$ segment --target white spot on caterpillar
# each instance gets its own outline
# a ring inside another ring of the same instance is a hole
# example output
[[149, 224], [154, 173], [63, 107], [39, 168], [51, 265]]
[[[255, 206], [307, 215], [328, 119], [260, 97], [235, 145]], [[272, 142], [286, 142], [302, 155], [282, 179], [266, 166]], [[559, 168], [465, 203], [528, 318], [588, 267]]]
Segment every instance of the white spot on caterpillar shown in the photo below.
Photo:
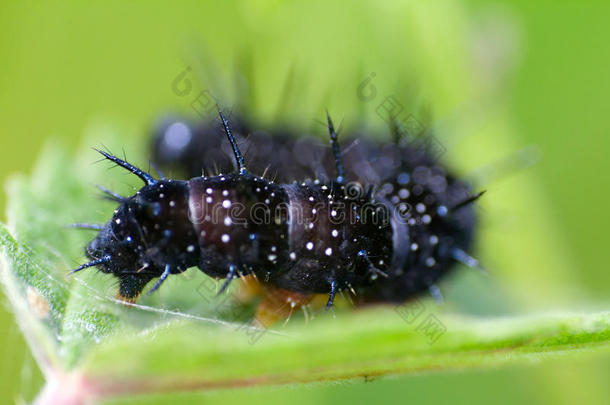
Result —
[[402, 174], [401, 172], [397, 178], [397, 183], [401, 185], [407, 184], [409, 182], [410, 178], [409, 174], [403, 172]]
[[224, 243], [228, 243], [230, 240], [230, 236], [227, 234], [223, 234], [221, 237], [222, 242]]
[[392, 193], [394, 188], [392, 184], [388, 183], [384, 183], [380, 191], [385, 194], [390, 194]]
[[229, 200], [223, 200], [222, 205], [223, 208], [227, 209], [231, 207], [231, 201]]
[[326, 255], [329, 256], [332, 254], [332, 247], [331, 249], [330, 247], [326, 249], [325, 252]]
[[314, 245], [312, 242], [308, 242], [306, 245], [306, 247], [308, 250], [312, 250], [314, 246]]

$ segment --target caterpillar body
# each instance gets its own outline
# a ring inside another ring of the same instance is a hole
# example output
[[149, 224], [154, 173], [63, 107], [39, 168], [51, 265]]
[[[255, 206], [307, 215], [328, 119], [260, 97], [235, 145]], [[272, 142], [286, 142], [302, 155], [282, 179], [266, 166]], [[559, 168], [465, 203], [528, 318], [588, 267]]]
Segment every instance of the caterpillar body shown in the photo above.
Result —
[[372, 145], [364, 153], [383, 166], [390, 164], [391, 169], [379, 171], [374, 182], [366, 181], [357, 173], [360, 161], [344, 165], [332, 119], [327, 117], [335, 175], [327, 179], [316, 178], [299, 182], [275, 182], [256, 175], [246, 168], [243, 155], [224, 115], [218, 111], [235, 159], [237, 171], [223, 175], [194, 177], [189, 180], [154, 179], [151, 175], [104, 151], [99, 151], [104, 157], [140, 177], [146, 185], [131, 197], [123, 197], [107, 191], [119, 204], [112, 218], [104, 225], [83, 225], [100, 231], [86, 249], [86, 254], [91, 261], [76, 268], [74, 272], [93, 266], [118, 278], [120, 298], [134, 301], [148, 283], [157, 278], [150, 292], [155, 291], [171, 275], [196, 267], [211, 277], [225, 279], [220, 293], [236, 278], [251, 275], [270, 288], [283, 290], [303, 296], [318, 293], [328, 294], [327, 308], [332, 306], [336, 293], [345, 290], [354, 292], [359, 302], [401, 302], [431, 287], [459, 261], [474, 266], [478, 263], [467, 254], [472, 245], [475, 216], [472, 204], [481, 194], [471, 195], [467, 185], [449, 175], [425, 152], [409, 145]]
[[[348, 136], [344, 143], [348, 146], [341, 156], [345, 169], [345, 175], [352, 192], [361, 185], [374, 185], [377, 189], [370, 197], [369, 206], [375, 201], [400, 215], [393, 227], [393, 263], [384, 267], [385, 259], [368, 255], [372, 262], [385, 270], [372, 273], [372, 278], [355, 287], [356, 295], [352, 300], [357, 303], [384, 302], [401, 302], [423, 291], [429, 290], [438, 299], [440, 293], [434, 284], [460, 262], [471, 267], [479, 267], [478, 261], [469, 255], [476, 232], [476, 218], [473, 203], [482, 193], [472, 195], [469, 185], [443, 168], [427, 142], [399, 132], [398, 125], [393, 125], [393, 142], [383, 143], [356, 136]], [[285, 129], [268, 132], [253, 129], [245, 120], [239, 120], [237, 137], [249, 152], [249, 166], [260, 172], [270, 172], [281, 182], [289, 182], [295, 179], [316, 179], [320, 182], [328, 182], [335, 165], [335, 155], [314, 137], [297, 138]], [[153, 157], [161, 164], [194, 176], [212, 162], [217, 170], [226, 171], [232, 168], [230, 152], [220, 137], [214, 135], [218, 130], [213, 122], [193, 124], [184, 119], [176, 117], [162, 121], [154, 130], [153, 145]]]

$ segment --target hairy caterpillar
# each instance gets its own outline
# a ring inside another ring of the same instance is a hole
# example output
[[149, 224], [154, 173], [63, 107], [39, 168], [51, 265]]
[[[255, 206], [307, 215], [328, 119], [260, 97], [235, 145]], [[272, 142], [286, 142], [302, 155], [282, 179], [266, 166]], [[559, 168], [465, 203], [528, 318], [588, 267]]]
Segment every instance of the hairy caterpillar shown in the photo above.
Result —
[[[357, 184], [376, 185], [376, 190], [372, 198], [395, 210], [402, 210], [403, 219], [409, 221], [408, 227], [396, 226], [403, 234], [393, 236], [395, 262], [390, 268], [372, 275], [382, 278], [356, 288], [355, 303], [382, 302], [401, 302], [422, 291], [429, 290], [438, 299], [440, 293], [434, 283], [460, 262], [475, 268], [479, 263], [467, 253], [471, 248], [476, 226], [475, 213], [471, 205], [482, 193], [471, 196], [469, 186], [449, 173], [440, 165], [426, 143], [399, 132], [398, 125], [393, 125], [394, 143], [382, 143], [350, 135], [345, 142], [348, 146], [342, 156], [347, 180]], [[239, 120], [239, 134], [249, 134], [242, 141], [250, 153], [249, 165], [261, 172], [271, 172], [279, 182], [289, 182], [295, 179], [314, 178], [322, 182], [330, 180], [328, 174], [334, 169], [335, 155], [312, 137], [297, 139], [287, 130], [276, 130], [271, 133], [251, 130], [245, 120]], [[215, 135], [218, 130], [213, 121], [194, 125], [181, 118], [165, 119], [154, 131], [153, 154], [158, 162], [166, 166], [180, 169], [190, 175], [196, 175], [211, 162], [221, 171], [231, 170], [232, 162], [221, 138]], [[398, 260], [398, 252], [402, 252], [402, 257]]]
[[159, 288], [169, 275], [179, 273], [196, 266], [209, 276], [226, 279], [219, 292], [224, 291], [234, 278], [251, 275], [270, 287], [305, 296], [316, 293], [328, 293], [327, 308], [332, 306], [337, 291], [350, 290], [362, 302], [399, 302], [430, 288], [458, 261], [474, 266], [477, 262], [466, 253], [472, 245], [475, 216], [471, 204], [481, 194], [471, 195], [467, 185], [446, 174], [425, 151], [410, 145], [388, 145], [372, 144], [365, 148], [365, 155], [376, 155], [375, 162], [387, 167], [372, 183], [368, 181], [350, 181], [359, 165], [357, 160], [344, 166], [332, 120], [327, 116], [335, 174], [333, 178], [277, 183], [255, 175], [246, 168], [244, 158], [224, 114], [218, 111], [235, 160], [238, 171], [223, 175], [195, 177], [187, 181], [159, 179], [106, 152], [99, 151], [104, 157], [135, 174], [145, 182], [145, 186], [129, 198], [106, 191], [119, 205], [110, 221], [104, 225], [81, 225], [100, 232], [86, 248], [86, 254], [91, 261], [76, 268], [74, 272], [94, 266], [119, 278], [119, 296], [126, 300], [134, 301], [148, 283], [157, 278], [150, 292]]

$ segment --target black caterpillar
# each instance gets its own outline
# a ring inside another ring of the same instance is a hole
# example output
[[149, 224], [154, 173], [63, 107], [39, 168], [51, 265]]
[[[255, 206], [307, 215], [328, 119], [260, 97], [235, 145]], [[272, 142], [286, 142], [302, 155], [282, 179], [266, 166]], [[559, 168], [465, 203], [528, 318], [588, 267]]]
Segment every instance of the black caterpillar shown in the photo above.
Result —
[[[441, 297], [434, 283], [459, 262], [472, 267], [479, 267], [478, 261], [465, 253], [471, 249], [476, 219], [471, 204], [484, 193], [471, 195], [470, 188], [440, 167], [427, 142], [400, 131], [398, 125], [392, 125], [393, 142], [384, 144], [359, 136], [351, 136], [345, 141], [349, 148], [342, 155], [347, 180], [359, 184], [381, 184], [373, 198], [402, 211], [403, 220], [412, 220], [409, 227], [408, 250], [413, 250], [403, 267], [385, 273], [373, 274], [373, 278], [380, 274], [387, 274], [387, 280], [380, 280], [357, 289], [356, 303], [381, 302], [402, 302], [417, 293], [429, 289], [436, 299]], [[239, 118], [236, 138], [248, 133], [242, 140], [250, 154], [249, 167], [261, 172], [268, 172], [277, 177], [277, 182], [286, 183], [296, 179], [313, 178], [323, 182], [329, 181], [328, 173], [334, 171], [335, 155], [312, 137], [298, 139], [287, 128], [277, 129], [271, 133], [252, 129], [253, 125]], [[215, 171], [231, 171], [233, 167], [232, 157], [217, 133], [219, 129], [214, 121], [193, 124], [183, 118], [164, 119], [153, 131], [152, 149], [155, 160], [166, 167], [178, 170], [190, 176], [196, 176], [213, 161]], [[427, 217], [421, 213], [422, 203], [428, 213], [433, 212], [430, 223], [422, 223]], [[443, 214], [451, 208], [450, 218]], [[434, 260], [425, 261], [430, 255]], [[444, 219], [438, 220], [439, 212]]]
[[[223, 175], [194, 177], [188, 181], [157, 179], [107, 152], [98, 151], [106, 158], [140, 177], [147, 184], [132, 197], [126, 198], [107, 191], [120, 205], [105, 226], [83, 225], [101, 231], [86, 249], [86, 255], [92, 260], [72, 271], [94, 266], [119, 278], [119, 295], [127, 300], [134, 300], [151, 280], [159, 278], [149, 292], [155, 291], [168, 276], [196, 266], [211, 277], [226, 278], [219, 292], [223, 292], [236, 276], [252, 275], [266, 285], [302, 294], [325, 293], [329, 295], [327, 308], [331, 306], [338, 291], [351, 290], [361, 302], [401, 302], [422, 291], [435, 288], [435, 282], [448, 272], [458, 260], [474, 267], [478, 263], [467, 254], [472, 245], [475, 216], [472, 204], [482, 193], [471, 195], [468, 186], [445, 173], [423, 149], [408, 145], [394, 144], [386, 145], [372, 144], [363, 149], [365, 154], [387, 170], [373, 182], [359, 181], [358, 168], [366, 162], [355, 160], [344, 166], [333, 122], [327, 117], [335, 174], [334, 178], [309, 180], [299, 183], [277, 183], [255, 175], [246, 169], [243, 156], [223, 114], [218, 111], [237, 165], [237, 172]], [[292, 175], [283, 163], [279, 168], [282, 178]], [[283, 140], [285, 146], [295, 141]]]

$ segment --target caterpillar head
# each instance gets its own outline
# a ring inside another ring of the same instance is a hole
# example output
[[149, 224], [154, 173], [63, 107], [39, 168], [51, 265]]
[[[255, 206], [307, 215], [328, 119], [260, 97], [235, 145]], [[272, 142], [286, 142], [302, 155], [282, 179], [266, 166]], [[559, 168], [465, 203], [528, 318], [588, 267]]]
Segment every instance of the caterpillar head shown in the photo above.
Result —
[[197, 241], [193, 231], [182, 222], [188, 210], [188, 188], [186, 182], [178, 181], [160, 181], [156, 184], [145, 186], [132, 197], [122, 199], [112, 217], [86, 249], [87, 256], [93, 260], [110, 256], [110, 261], [102, 263], [101, 268], [107, 272], [117, 273], [162, 272], [166, 264], [171, 264], [173, 268], [184, 270], [191, 264], [198, 251]]
[[126, 162], [103, 151], [98, 151], [104, 156], [118, 165], [127, 169], [141, 178], [147, 184], [132, 197], [123, 197], [104, 189], [111, 199], [119, 203], [112, 217], [105, 225], [101, 226], [98, 234], [85, 249], [86, 255], [91, 261], [73, 270], [77, 271], [96, 265], [102, 272], [114, 274], [119, 280], [121, 296], [130, 299], [138, 295], [144, 285], [154, 278], [161, 276], [168, 267], [172, 273], [179, 273], [198, 263], [199, 249], [194, 231], [182, 219], [188, 216], [188, 184], [183, 181], [157, 180]]

